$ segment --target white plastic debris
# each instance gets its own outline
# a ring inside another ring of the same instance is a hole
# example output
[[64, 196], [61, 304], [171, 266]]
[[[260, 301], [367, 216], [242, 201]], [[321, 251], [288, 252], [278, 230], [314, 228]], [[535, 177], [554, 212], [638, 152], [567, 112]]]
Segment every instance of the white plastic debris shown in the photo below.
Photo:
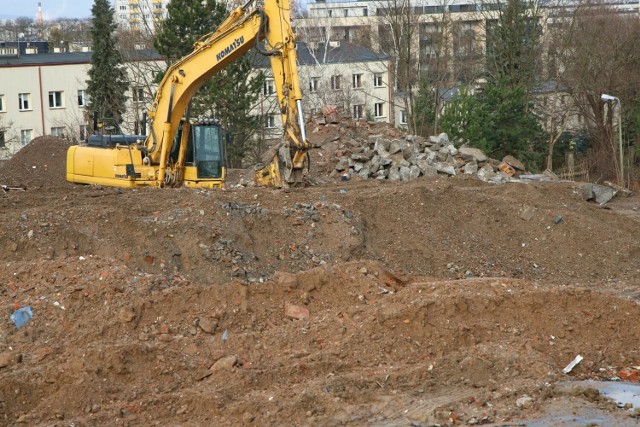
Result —
[[578, 355], [563, 369], [563, 373], [567, 374], [571, 372], [575, 366], [579, 364], [583, 359], [584, 358], [580, 355]]

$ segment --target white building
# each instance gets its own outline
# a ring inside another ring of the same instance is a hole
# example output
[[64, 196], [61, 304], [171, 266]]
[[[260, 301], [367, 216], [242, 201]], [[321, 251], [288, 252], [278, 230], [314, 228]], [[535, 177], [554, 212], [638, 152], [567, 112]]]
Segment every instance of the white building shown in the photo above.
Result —
[[[45, 135], [56, 136], [65, 136], [75, 140], [82, 140], [86, 135], [91, 113], [86, 111], [87, 99], [86, 88], [92, 52], [68, 52], [64, 53], [38, 54], [0, 57], [0, 158], [8, 158], [34, 138]], [[129, 100], [128, 114], [122, 127], [133, 134], [137, 117], [148, 108], [154, 90], [151, 70], [164, 68], [164, 63], [154, 51], [137, 51], [127, 55], [128, 61], [126, 66], [131, 84], [128, 94]]]
[[170, 0], [114, 0], [115, 19], [117, 24], [123, 29], [138, 30], [146, 34], [153, 34], [158, 24], [167, 17], [167, 6]]
[[[303, 112], [314, 115], [325, 107], [334, 106], [340, 114], [359, 120], [367, 120], [394, 123], [395, 108], [392, 104], [392, 89], [389, 83], [390, 75], [388, 58], [371, 50], [347, 43], [333, 42], [327, 45], [315, 46], [300, 42], [297, 45], [298, 69], [303, 96]], [[273, 76], [267, 57], [258, 57], [258, 66], [264, 72], [266, 79], [256, 112], [265, 118], [266, 138], [275, 137], [282, 133], [282, 124], [276, 101]]]
[[[45, 135], [63, 136], [76, 140], [85, 138], [92, 113], [86, 110], [87, 100], [86, 88], [92, 52], [68, 52], [0, 57], [0, 154], [0, 158], [8, 158], [34, 138]], [[298, 43], [299, 72], [304, 95], [302, 108], [308, 113], [316, 113], [326, 106], [336, 106], [341, 113], [356, 118], [395, 123], [394, 115], [399, 114], [392, 104], [392, 90], [389, 84], [389, 65], [386, 57], [363, 48], [343, 43], [333, 43], [329, 46], [310, 49], [303, 43]], [[125, 133], [135, 133], [137, 119], [148, 109], [155, 93], [154, 75], [156, 71], [165, 69], [165, 64], [155, 51], [141, 50], [123, 54], [131, 85], [127, 94], [129, 100], [128, 111], [122, 127]], [[265, 118], [265, 139], [282, 132], [280, 116], [277, 111], [271, 70], [267, 57], [262, 57], [261, 65], [268, 76], [260, 103], [254, 111]]]

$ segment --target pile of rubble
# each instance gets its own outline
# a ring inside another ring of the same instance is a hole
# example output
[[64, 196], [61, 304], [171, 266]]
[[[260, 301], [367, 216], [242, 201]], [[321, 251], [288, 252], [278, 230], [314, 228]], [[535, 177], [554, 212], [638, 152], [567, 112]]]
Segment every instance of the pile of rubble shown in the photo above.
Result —
[[437, 136], [425, 137], [409, 135], [402, 138], [388, 139], [380, 135], [371, 135], [363, 146], [352, 149], [350, 155], [341, 156], [332, 174], [347, 179], [357, 176], [363, 179], [374, 179], [398, 181], [409, 181], [421, 176], [434, 177], [441, 175], [453, 176], [459, 174], [477, 175], [483, 181], [501, 184], [525, 172], [525, 166], [513, 156], [506, 156], [501, 162], [490, 158], [479, 149], [470, 147], [464, 145], [458, 149], [449, 140], [447, 134], [443, 133]]

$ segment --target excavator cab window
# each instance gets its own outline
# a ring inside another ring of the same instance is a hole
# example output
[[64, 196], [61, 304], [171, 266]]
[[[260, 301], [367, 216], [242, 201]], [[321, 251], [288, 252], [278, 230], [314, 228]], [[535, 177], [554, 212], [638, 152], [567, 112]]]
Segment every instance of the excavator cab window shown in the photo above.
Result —
[[224, 159], [223, 144], [224, 142], [221, 137], [221, 130], [219, 125], [213, 124], [198, 124], [191, 127], [191, 136], [190, 141], [193, 147], [193, 157], [197, 170], [197, 174], [198, 178], [218, 178], [222, 177], [223, 160]]
[[[186, 150], [185, 161], [185, 166], [197, 166], [197, 178], [222, 178], [222, 168], [224, 164], [224, 145], [225, 141], [222, 136], [223, 131], [219, 125], [215, 124], [192, 124]], [[176, 134], [170, 155], [174, 162], [178, 161], [179, 146], [181, 141], [183, 128], [182, 123]]]

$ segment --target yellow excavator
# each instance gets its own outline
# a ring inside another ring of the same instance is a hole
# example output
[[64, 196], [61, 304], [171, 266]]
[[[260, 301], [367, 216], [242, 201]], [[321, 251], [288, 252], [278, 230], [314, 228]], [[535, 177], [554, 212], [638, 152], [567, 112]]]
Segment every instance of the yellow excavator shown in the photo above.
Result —
[[67, 153], [66, 178], [68, 182], [123, 187], [177, 187], [182, 185], [190, 187], [218, 188], [223, 186], [225, 178], [224, 157], [225, 133], [220, 126], [210, 121], [195, 121], [184, 117], [191, 99], [204, 82], [254, 46], [260, 53], [269, 57], [273, 73], [276, 93], [284, 130], [282, 141], [263, 158], [267, 165], [255, 173], [257, 184], [278, 187], [289, 185], [298, 186], [302, 184], [304, 170], [308, 165], [308, 152], [310, 145], [306, 139], [301, 102], [302, 96], [297, 68], [295, 39], [291, 26], [289, 0], [265, 0], [263, 5], [257, 5], [251, 0], [231, 13], [215, 31], [199, 39], [194, 46], [194, 50], [171, 66], [158, 87], [155, 99], [148, 112], [149, 135], [116, 135], [112, 134], [92, 135], [84, 146], [71, 146]]

